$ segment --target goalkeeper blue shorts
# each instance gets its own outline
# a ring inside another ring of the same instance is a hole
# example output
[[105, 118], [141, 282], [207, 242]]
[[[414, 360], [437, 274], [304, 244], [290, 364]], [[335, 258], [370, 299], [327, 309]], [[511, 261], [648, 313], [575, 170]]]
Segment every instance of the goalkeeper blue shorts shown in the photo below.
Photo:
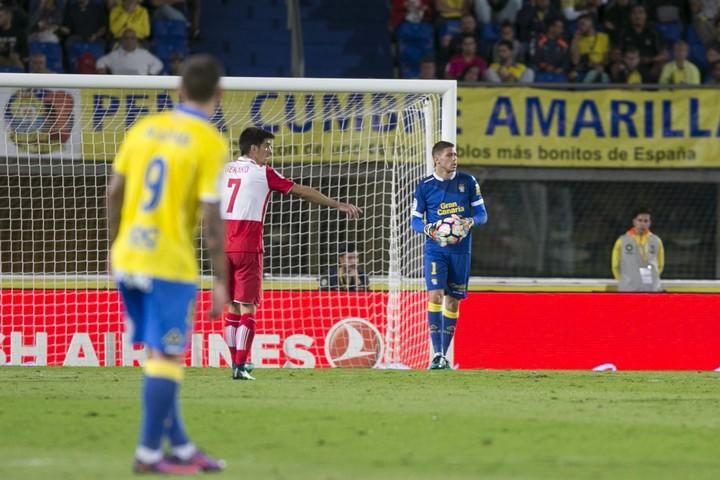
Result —
[[471, 258], [469, 254], [456, 254], [434, 250], [424, 254], [424, 273], [427, 290], [437, 290], [442, 289], [445, 295], [448, 295], [458, 299], [462, 299], [466, 298], [470, 269], [470, 262]]
[[134, 343], [142, 343], [154, 350], [162, 352], [168, 355], [181, 355], [185, 352], [189, 337], [191, 323], [194, 315], [197, 290], [197, 286], [193, 284], [166, 281], [157, 279], [148, 279], [141, 281], [134, 279], [118, 280], [118, 287], [129, 319], [127, 329]]

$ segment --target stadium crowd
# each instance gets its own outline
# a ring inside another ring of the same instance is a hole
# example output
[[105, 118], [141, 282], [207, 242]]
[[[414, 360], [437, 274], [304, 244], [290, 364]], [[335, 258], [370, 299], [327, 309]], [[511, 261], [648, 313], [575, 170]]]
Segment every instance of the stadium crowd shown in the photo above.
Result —
[[[397, 47], [400, 76], [404, 78], [451, 78], [466, 82], [519, 83], [541, 82], [712, 84], [720, 84], [720, 0], [387, 0], [390, 5], [390, 25]], [[0, 0], [0, 72], [152, 74], [175, 74], [188, 52], [189, 41], [198, 36], [201, 0]]]
[[634, 84], [654, 83], [669, 84], [720, 84], [720, 0], [392, 0], [390, 26], [397, 44], [400, 75], [404, 78], [449, 78], [467, 82], [518, 83], [541, 82], [546, 83], [569, 82]]
[[188, 41], [198, 35], [200, 0], [3, 0], [0, 3], [0, 72], [61, 73], [176, 74], [181, 62], [188, 54]]

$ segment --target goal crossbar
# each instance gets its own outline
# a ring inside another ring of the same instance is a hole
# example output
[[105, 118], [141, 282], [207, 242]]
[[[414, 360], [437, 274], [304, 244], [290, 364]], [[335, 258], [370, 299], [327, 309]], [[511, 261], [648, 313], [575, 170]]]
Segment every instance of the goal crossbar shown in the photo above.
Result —
[[[296, 92], [326, 92], [331, 93], [350, 92], [367, 93], [371, 92], [390, 93], [429, 93], [442, 95], [442, 119], [441, 126], [443, 139], [454, 143], [456, 139], [457, 85], [456, 80], [414, 80], [392, 79], [347, 79], [325, 78], [239, 77], [224, 77], [221, 82], [223, 88], [229, 90], [247, 90], [270, 91], [291, 89]], [[163, 89], [172, 90], [178, 87], [180, 79], [176, 76], [135, 76], [129, 75], [37, 74], [10, 73], [0, 75], [0, 87], [31, 88], [112, 88]]]

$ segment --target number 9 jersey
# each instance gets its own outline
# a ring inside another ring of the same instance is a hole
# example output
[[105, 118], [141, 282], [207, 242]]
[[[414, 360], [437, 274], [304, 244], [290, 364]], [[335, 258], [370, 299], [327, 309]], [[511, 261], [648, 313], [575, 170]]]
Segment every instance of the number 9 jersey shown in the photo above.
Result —
[[124, 200], [118, 234], [112, 246], [112, 272], [119, 277], [126, 275], [143, 276], [179, 282], [196, 282], [198, 277], [198, 264], [195, 251], [195, 238], [200, 202], [216, 203], [220, 201], [219, 186], [220, 175], [229, 157], [227, 141], [211, 123], [203, 112], [180, 105], [175, 110], [146, 117], [129, 130], [113, 163], [113, 172], [125, 178]]

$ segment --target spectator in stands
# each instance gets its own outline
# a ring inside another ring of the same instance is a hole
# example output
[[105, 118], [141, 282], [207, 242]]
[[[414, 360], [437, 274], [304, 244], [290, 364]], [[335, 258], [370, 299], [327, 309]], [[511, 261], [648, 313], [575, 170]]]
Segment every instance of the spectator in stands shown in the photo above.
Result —
[[101, 73], [123, 74], [130, 75], [158, 75], [163, 69], [163, 64], [160, 60], [145, 49], [138, 46], [138, 40], [134, 31], [128, 28], [123, 34], [120, 40], [120, 47], [97, 60], [96, 68]]
[[433, 0], [392, 0], [390, 16], [390, 25], [391, 31], [394, 31], [398, 26], [404, 22], [417, 23], [432, 23], [433, 19]]
[[27, 39], [24, 30], [13, 20], [13, 10], [8, 6], [0, 5], [0, 67], [11, 67], [24, 70], [24, 65], [22, 61], [26, 54], [27, 44]]
[[321, 279], [320, 286], [321, 290], [364, 291], [368, 289], [368, 282], [367, 275], [363, 273], [359, 266], [359, 254], [356, 248], [352, 245], [348, 245], [339, 252], [338, 261], [338, 265], [330, 267], [325, 277]]
[[611, 268], [614, 277], [619, 283], [618, 288], [619, 292], [657, 292], [662, 291], [660, 279], [665, 263], [664, 249], [661, 239], [650, 231], [651, 215], [647, 208], [639, 208], [633, 214], [633, 227], [617, 239], [612, 250]]
[[492, 61], [496, 63], [499, 61], [498, 52], [498, 46], [501, 41], [510, 42], [513, 46], [512, 50], [513, 60], [516, 61], [524, 62], [525, 58], [525, 48], [515, 37], [515, 32], [514, 25], [509, 22], [505, 22], [501, 25], [500, 34], [500, 41], [493, 46]]
[[472, 0], [434, 0], [434, 8], [436, 15], [438, 21], [459, 20], [464, 15], [471, 12]]
[[35, 53], [30, 56], [29, 63], [29, 73], [53, 73], [47, 66], [47, 60], [46, 56], [42, 53]]
[[705, 83], [712, 85], [720, 85], [720, 61], [716, 61], [710, 65], [710, 74], [707, 79]]
[[534, 79], [534, 72], [521, 63], [516, 63], [513, 58], [512, 42], [502, 40], [498, 45], [498, 62], [491, 64], [485, 73], [485, 80], [494, 83], [532, 83]]
[[103, 3], [87, 0], [75, 0], [67, 4], [63, 24], [60, 30], [62, 34], [67, 36], [65, 42], [66, 52], [69, 53], [73, 44], [77, 42], [95, 42], [100, 43], [104, 48], [105, 44], [104, 37], [107, 31], [107, 12]]
[[59, 38], [57, 34], [62, 24], [62, 9], [57, 0], [40, 0], [34, 7], [30, 14], [30, 29], [29, 42], [59, 43]]
[[570, 66], [569, 57], [569, 46], [563, 37], [564, 23], [560, 17], [547, 19], [546, 33], [541, 35], [538, 39], [531, 44], [532, 55], [531, 58], [531, 63], [536, 72], [546, 74], [547, 80], [562, 81], [567, 81], [566, 74]]
[[468, 13], [463, 15], [460, 21], [460, 31], [458, 35], [445, 34], [440, 40], [440, 53], [445, 61], [455, 55], [461, 53], [462, 47], [462, 42], [465, 35], [473, 35], [476, 39], [477, 45], [482, 45], [477, 26], [477, 22], [475, 18], [471, 13]]
[[715, 63], [716, 61], [720, 61], [720, 41], [713, 41], [705, 45], [706, 51], [706, 59], [709, 64]]
[[650, 18], [654, 21], [661, 23], [681, 23], [685, 25], [687, 16], [686, 7], [686, 0], [645, 0], [644, 3], [650, 14]]
[[525, 5], [518, 14], [516, 22], [517, 26], [517, 36], [520, 41], [526, 44], [530, 44], [534, 40], [535, 40], [546, 31], [546, 22], [551, 19], [558, 18], [562, 15], [560, 11], [550, 0], [531, 0], [531, 2]]
[[630, 19], [632, 7], [633, 6], [631, 0], [613, 0], [604, 10], [602, 13], [602, 23], [605, 29], [605, 32], [608, 33], [612, 41], [616, 42], [623, 31], [630, 27]]
[[118, 39], [123, 36], [123, 32], [129, 29], [134, 31], [138, 40], [146, 40], [150, 35], [150, 26], [149, 15], [147, 9], [140, 5], [138, 0], [122, 0], [122, 2], [115, 5], [111, 10], [109, 19], [110, 29], [114, 39]]
[[673, 49], [673, 60], [665, 65], [662, 70], [659, 80], [659, 84], [688, 85], [697, 85], [701, 84], [701, 76], [698, 68], [687, 59], [689, 51], [687, 43], [681, 40], [674, 44]]
[[640, 52], [641, 62], [640, 68], [643, 72], [643, 76], [652, 82], [658, 78], [660, 71], [667, 60], [666, 52], [662, 41], [657, 32], [648, 25], [647, 20], [647, 13], [645, 7], [641, 5], [636, 5], [632, 7], [630, 27], [623, 32], [620, 37], [620, 46], [625, 50], [634, 47]]
[[720, 40], [720, 2], [717, 0], [691, 0], [692, 20], [692, 24], [698, 36], [702, 42], [706, 44], [713, 41]]
[[474, 6], [475, 14], [479, 22], [484, 23], [494, 23], [498, 24], [506, 22], [514, 23], [518, 14], [522, 7], [522, 0], [474, 0]]
[[582, 80], [583, 83], [609, 83], [610, 79], [609, 75], [605, 72], [605, 66], [602, 64], [595, 64], [584, 76]]
[[180, 76], [181, 72], [182, 65], [185, 59], [184, 55], [180, 52], [175, 52], [171, 54], [169, 59], [168, 72], [169, 75]]
[[606, 0], [562, 0], [562, 10], [566, 20], [571, 22], [579, 19], [583, 16], [590, 16], [591, 20], [593, 21], [598, 18], [598, 11], [600, 7], [606, 3]]
[[459, 81], [469, 83], [475, 83], [481, 81], [482, 77], [479, 68], [475, 65], [470, 65], [462, 74]]
[[[199, 30], [199, 24], [201, 4], [201, 0], [151, 0], [150, 3], [154, 10], [152, 15], [153, 19], [163, 19], [179, 21], [183, 21], [190, 28], [191, 38], [197, 37]], [[422, 4], [422, 0], [407, 0], [410, 1], [416, 1]]]
[[458, 79], [467, 68], [471, 65], [476, 65], [479, 69], [482, 75], [487, 68], [487, 64], [483, 58], [478, 55], [477, 50], [477, 43], [474, 35], [465, 35], [463, 38], [461, 53], [452, 57], [446, 67], [446, 78], [453, 79]]
[[637, 48], [633, 47], [629, 47], [622, 56], [622, 61], [614, 65], [611, 69], [611, 78], [613, 83], [624, 84], [643, 84], [648, 82], [640, 69], [640, 54]]
[[420, 64], [419, 79], [437, 79], [437, 66], [434, 57], [426, 57], [422, 59]]
[[572, 67], [569, 77], [572, 80], [582, 77], [591, 70], [605, 67], [608, 62], [608, 57], [610, 46], [609, 37], [604, 33], [595, 32], [592, 16], [585, 14], [578, 19], [576, 32], [571, 43], [570, 51]]

